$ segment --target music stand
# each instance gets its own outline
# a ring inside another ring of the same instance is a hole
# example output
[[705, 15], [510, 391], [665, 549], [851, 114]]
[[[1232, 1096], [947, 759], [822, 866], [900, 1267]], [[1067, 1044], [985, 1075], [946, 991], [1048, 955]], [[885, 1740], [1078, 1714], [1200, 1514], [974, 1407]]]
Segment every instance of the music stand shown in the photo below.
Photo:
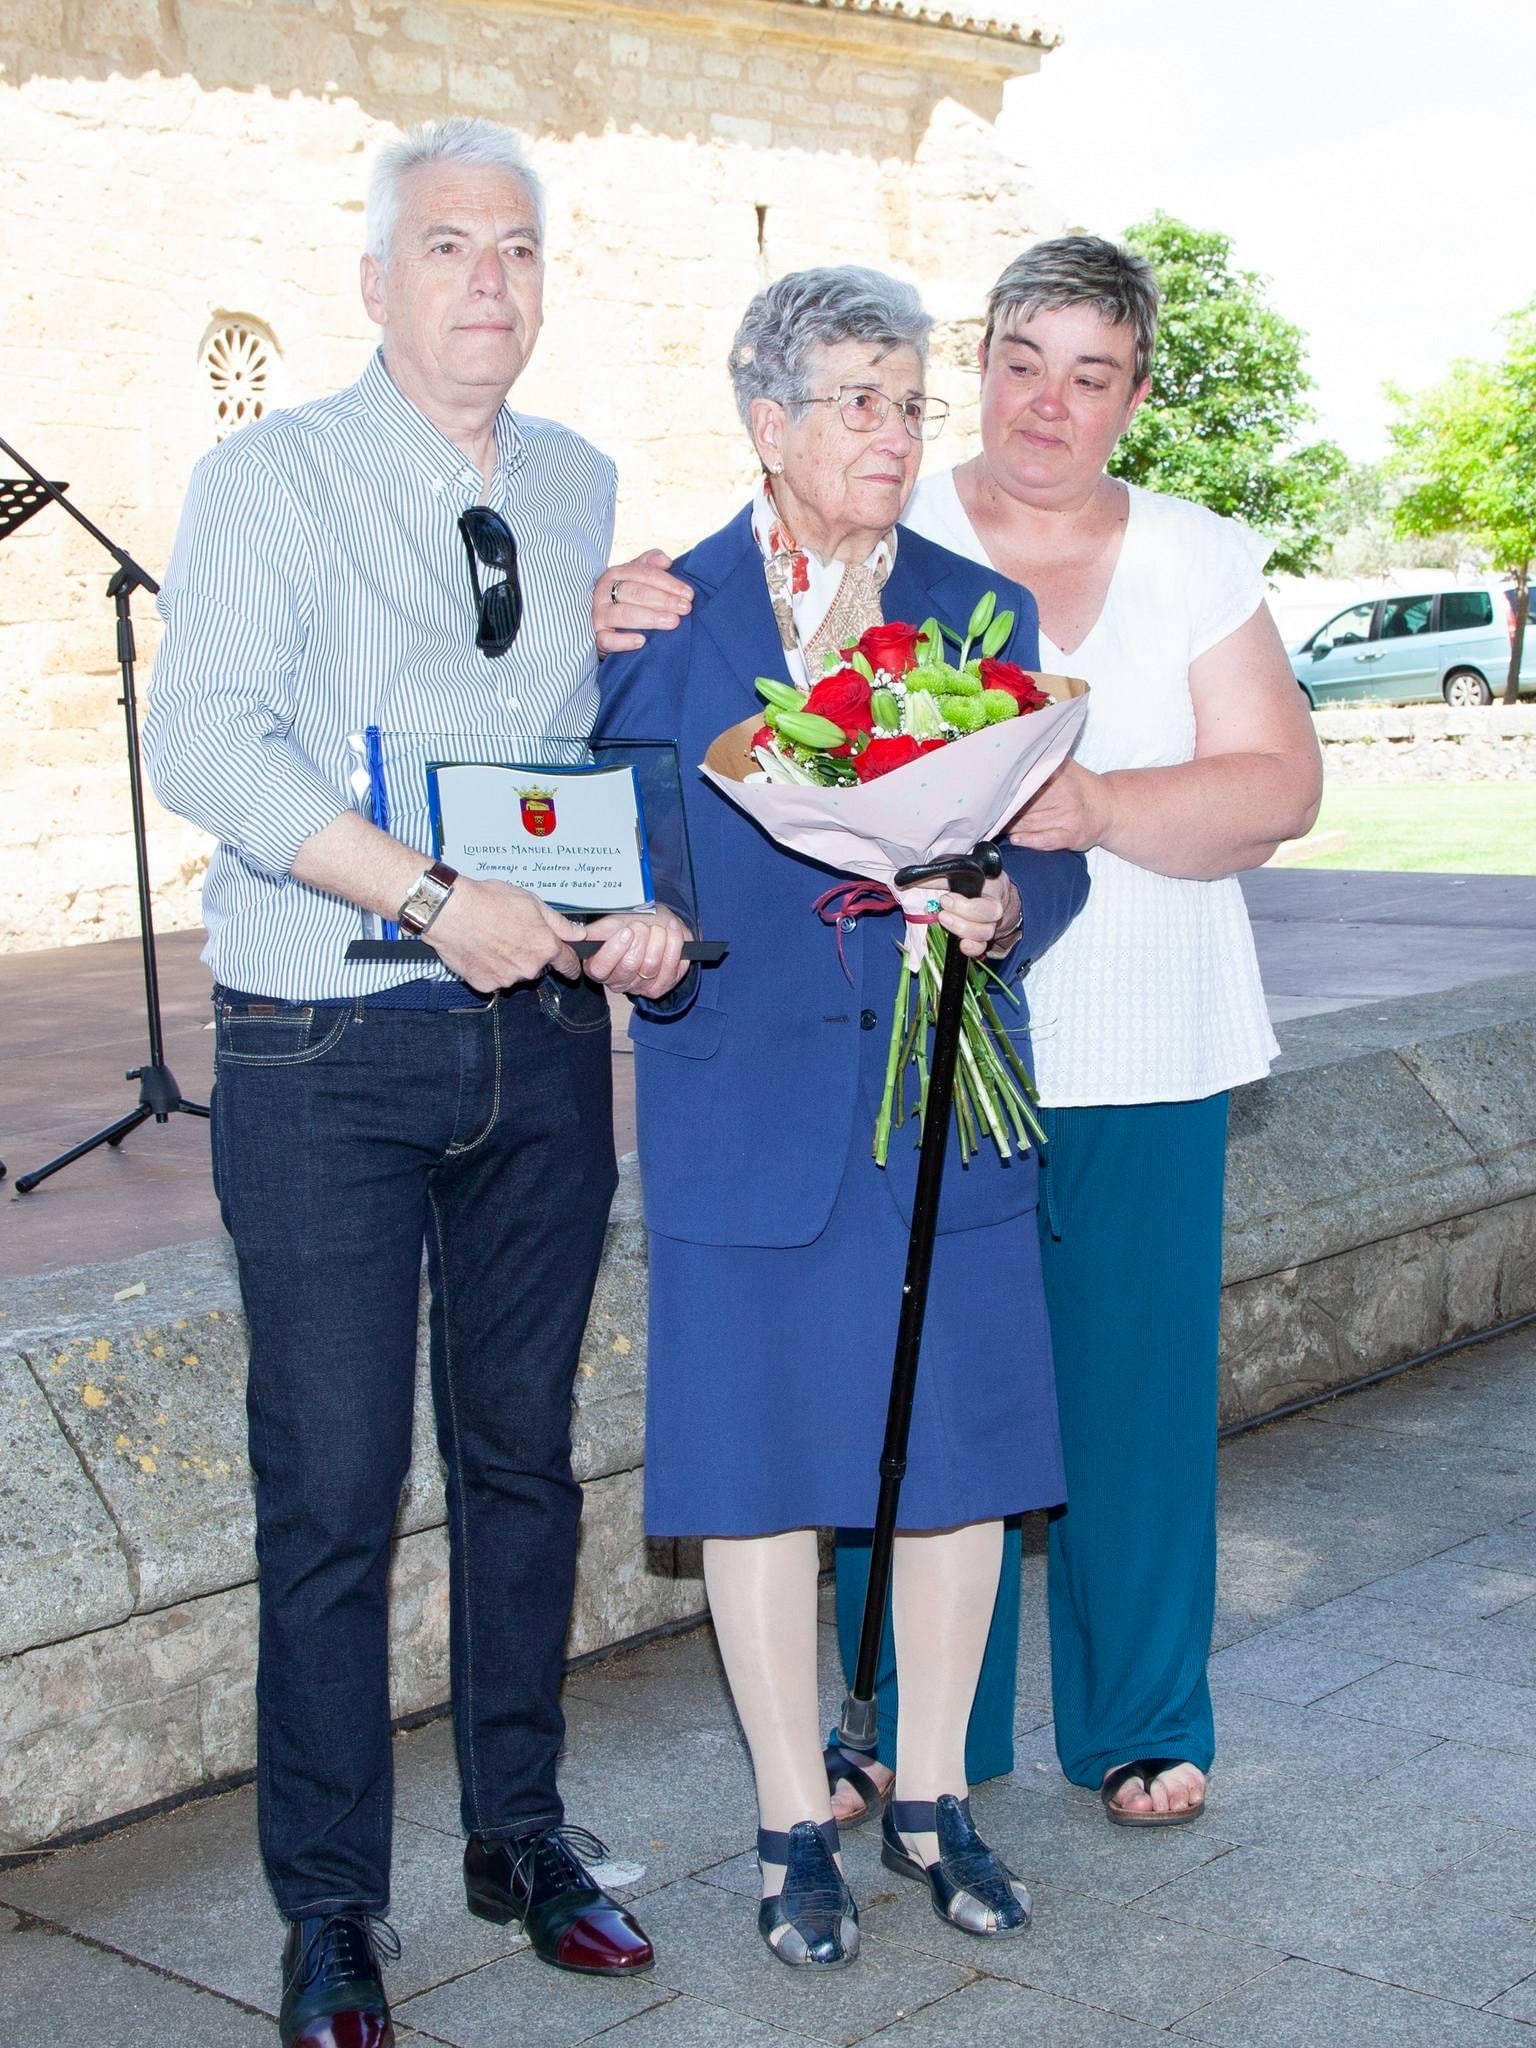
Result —
[[67, 492], [68, 483], [56, 483], [46, 487], [29, 479], [0, 479], [0, 539], [21, 525], [49, 500], [49, 491]]
[[66, 486], [50, 482], [1, 438], [0, 451], [27, 474], [24, 480], [0, 480], [0, 540], [48, 502], [56, 503], [99, 544], [118, 565], [107, 586], [117, 614], [116, 643], [124, 709], [149, 1055], [147, 1063], [126, 1073], [126, 1078], [141, 1084], [136, 1108], [37, 1169], [15, 1179], [16, 1193], [29, 1193], [45, 1179], [104, 1144], [116, 1148], [128, 1134], [150, 1118], [163, 1125], [177, 1112], [208, 1118], [208, 1107], [184, 1099], [165, 1059], [151, 906], [134, 672], [136, 654], [131, 609], [132, 592], [140, 588], [153, 595], [160, 588], [150, 575], [65, 497]]

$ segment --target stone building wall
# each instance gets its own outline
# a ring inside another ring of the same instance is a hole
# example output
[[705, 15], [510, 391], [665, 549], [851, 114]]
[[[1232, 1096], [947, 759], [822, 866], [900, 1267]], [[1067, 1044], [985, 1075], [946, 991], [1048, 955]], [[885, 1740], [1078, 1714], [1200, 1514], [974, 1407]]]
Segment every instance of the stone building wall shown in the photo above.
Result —
[[[1019, 244], [1047, 230], [1025, 171], [1003, 154], [992, 130], [1007, 80], [1035, 70], [1050, 43], [997, 0], [976, 15], [915, 0], [628, 1], [620, 6], [483, 0], [6, 0], [0, 27], [0, 432], [154, 572], [164, 569], [189, 468], [219, 430], [217, 373], [226, 409], [294, 402], [351, 380], [372, 343], [355, 282], [368, 157], [393, 127], [457, 111], [511, 121], [532, 138], [551, 199], [547, 327], [516, 402], [569, 420], [614, 455], [621, 469], [620, 546], [681, 545], [716, 525], [741, 498], [749, 470], [722, 363], [742, 305], [765, 278], [814, 261], [864, 260], [915, 278], [940, 320], [934, 387], [961, 411], [941, 462], [966, 451], [977, 313], [988, 282]], [[0, 940], [23, 950], [123, 935], [135, 929], [122, 732], [104, 557], [52, 507], [0, 544]], [[158, 919], [166, 929], [194, 924], [206, 841], [156, 810], [150, 839]], [[149, 601], [138, 600], [142, 682], [157, 638]]]

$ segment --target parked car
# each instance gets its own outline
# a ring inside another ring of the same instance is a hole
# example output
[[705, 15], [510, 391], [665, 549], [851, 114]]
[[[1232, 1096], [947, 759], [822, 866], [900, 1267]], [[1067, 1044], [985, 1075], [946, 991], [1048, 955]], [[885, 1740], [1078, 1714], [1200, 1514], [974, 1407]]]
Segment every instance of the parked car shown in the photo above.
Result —
[[[1497, 602], [1497, 592], [1488, 588], [1465, 588], [1426, 594], [1365, 599], [1328, 619], [1290, 654], [1293, 673], [1314, 708], [1357, 703], [1406, 704], [1443, 699], [1452, 706], [1487, 705], [1502, 692], [1508, 671], [1514, 624], [1513, 605]], [[1528, 626], [1522, 657], [1521, 688], [1536, 689], [1536, 630]]]

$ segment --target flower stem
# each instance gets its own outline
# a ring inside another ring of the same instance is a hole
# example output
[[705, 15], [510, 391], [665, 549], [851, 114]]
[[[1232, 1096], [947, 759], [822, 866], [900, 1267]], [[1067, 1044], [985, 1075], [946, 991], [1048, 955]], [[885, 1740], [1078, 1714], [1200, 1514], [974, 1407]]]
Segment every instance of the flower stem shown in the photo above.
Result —
[[902, 1054], [907, 1035], [907, 1025], [911, 982], [914, 978], [907, 972], [904, 960], [898, 975], [898, 986], [893, 1002], [892, 1021], [887, 1053], [883, 1092], [875, 1129], [873, 1153], [877, 1164], [883, 1167], [887, 1164], [894, 1101], [903, 1064]]
[[[1003, 1160], [1011, 1158], [1015, 1143], [1021, 1152], [1044, 1145], [1044, 1133], [1032, 1106], [1038, 1100], [1031, 1076], [999, 1014], [992, 988], [1017, 1004], [1015, 993], [982, 961], [968, 966], [955, 1074], [954, 1112], [962, 1161], [968, 1162], [979, 1148], [983, 1134], [991, 1138]], [[911, 1068], [917, 1081], [915, 1119], [920, 1135], [928, 1105], [930, 1035], [937, 1023], [944, 964], [950, 939], [941, 927], [926, 926], [915, 972], [903, 958], [887, 1047], [883, 1091], [874, 1131], [873, 1155], [879, 1166], [887, 1165], [892, 1129], [904, 1125], [908, 1111], [905, 1077]]]

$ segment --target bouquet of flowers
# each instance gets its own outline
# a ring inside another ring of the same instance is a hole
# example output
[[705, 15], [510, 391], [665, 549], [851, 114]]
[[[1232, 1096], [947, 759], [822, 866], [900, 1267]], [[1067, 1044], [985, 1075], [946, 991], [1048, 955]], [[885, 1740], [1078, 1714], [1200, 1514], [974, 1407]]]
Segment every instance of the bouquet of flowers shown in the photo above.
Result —
[[[1037, 676], [995, 658], [1014, 625], [989, 591], [979, 603], [962, 638], [931, 618], [920, 626], [895, 623], [875, 627], [828, 664], [828, 671], [808, 693], [777, 679], [758, 679], [766, 713], [729, 729], [709, 748], [703, 772], [778, 841], [803, 855], [882, 885], [874, 900], [861, 896], [861, 908], [902, 908], [907, 972], [899, 978], [873, 1149], [878, 1164], [887, 1162], [891, 1132], [908, 1112], [907, 1074], [916, 1078], [915, 1117], [920, 1131], [926, 1101], [929, 1034], [935, 1019], [948, 935], [936, 925], [937, 899], [926, 891], [897, 893], [891, 886], [899, 868], [965, 851], [998, 831], [1044, 783], [1069, 751], [1086, 711], [1086, 686], [1075, 679]], [[1032, 1082], [996, 1005], [999, 996], [1017, 1006], [1017, 997], [991, 968], [978, 960], [969, 969], [954, 1100], [963, 1159], [989, 1139], [1004, 1159], [1040, 1140]]]

